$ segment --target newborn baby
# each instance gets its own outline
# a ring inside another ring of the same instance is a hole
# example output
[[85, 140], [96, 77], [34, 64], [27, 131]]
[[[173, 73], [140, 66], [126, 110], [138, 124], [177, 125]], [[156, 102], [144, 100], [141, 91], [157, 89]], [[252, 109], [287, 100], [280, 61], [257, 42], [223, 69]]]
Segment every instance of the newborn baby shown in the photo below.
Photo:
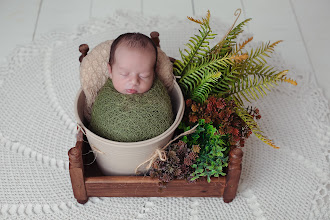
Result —
[[109, 79], [99, 92], [92, 107], [90, 129], [95, 133], [105, 138], [116, 141], [127, 142], [134, 142], [149, 139], [161, 134], [169, 128], [173, 122], [173, 115], [171, 101], [169, 96], [165, 87], [157, 77], [155, 72], [157, 59], [157, 48], [149, 37], [139, 33], [126, 33], [115, 39], [111, 46], [110, 53], [110, 57], [108, 66], [109, 72]]

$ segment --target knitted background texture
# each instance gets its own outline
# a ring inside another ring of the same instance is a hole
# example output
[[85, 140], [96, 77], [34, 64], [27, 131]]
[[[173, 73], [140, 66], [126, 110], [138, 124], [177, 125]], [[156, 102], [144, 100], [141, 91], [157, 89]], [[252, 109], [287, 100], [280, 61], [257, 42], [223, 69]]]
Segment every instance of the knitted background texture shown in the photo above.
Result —
[[[241, 177], [237, 197], [229, 204], [224, 203], [222, 198], [104, 198], [92, 198], [84, 205], [77, 203], [73, 196], [69, 174], [68, 150], [75, 145], [77, 129], [74, 113], [74, 101], [80, 86], [79, 73], [78, 48], [80, 44], [86, 43], [92, 48], [104, 41], [112, 39], [125, 32], [140, 32], [146, 34], [156, 30], [160, 33], [161, 47], [168, 56], [180, 58], [179, 48], [184, 49], [184, 45], [194, 33], [198, 33], [198, 25], [187, 20], [185, 16], [178, 18], [147, 17], [136, 13], [119, 11], [111, 17], [103, 20], [93, 20], [83, 25], [74, 33], [50, 33], [30, 44], [17, 47], [0, 66], [0, 219], [126, 219], [144, 219], [148, 220], [167, 219], [175, 220], [190, 219], [322, 219], [330, 219], [329, 199], [330, 195], [330, 131], [329, 106], [320, 89], [312, 80], [312, 73], [306, 72], [285, 62], [280, 54], [274, 53], [269, 62], [280, 70], [289, 69], [288, 76], [297, 80], [299, 86], [284, 84], [277, 87], [265, 97], [248, 105], [258, 107], [262, 116], [259, 125], [266, 135], [273, 140], [280, 149], [276, 150], [266, 145], [252, 135], [245, 143]], [[221, 24], [221, 18], [211, 17], [211, 25], [213, 32], [219, 34], [215, 40], [220, 40], [232, 24]], [[241, 37], [242, 41], [251, 35], [246, 34]]]
[[132, 94], [128, 95], [119, 93], [114, 87], [111, 79], [109, 79], [99, 92], [92, 107], [92, 113], [91, 117], [90, 130], [100, 136], [114, 141], [125, 142], [135, 142], [150, 139], [159, 135], [166, 131], [173, 124], [173, 114], [170, 96], [169, 96], [165, 87], [157, 77], [153, 85], [150, 90], [142, 94]]

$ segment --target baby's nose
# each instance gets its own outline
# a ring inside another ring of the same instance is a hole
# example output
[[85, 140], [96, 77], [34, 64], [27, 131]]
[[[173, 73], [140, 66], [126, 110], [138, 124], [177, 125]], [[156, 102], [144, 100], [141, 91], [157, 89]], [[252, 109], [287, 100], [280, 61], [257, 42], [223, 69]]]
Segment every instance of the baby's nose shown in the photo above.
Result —
[[138, 76], [132, 76], [130, 80], [132, 81], [130, 82], [134, 85], [137, 85], [139, 81]]

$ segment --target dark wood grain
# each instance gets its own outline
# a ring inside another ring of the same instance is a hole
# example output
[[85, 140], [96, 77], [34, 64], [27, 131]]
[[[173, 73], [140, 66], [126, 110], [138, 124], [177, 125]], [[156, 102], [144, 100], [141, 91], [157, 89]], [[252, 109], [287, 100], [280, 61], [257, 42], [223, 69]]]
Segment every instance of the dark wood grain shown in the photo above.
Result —
[[185, 180], [174, 180], [168, 183], [165, 188], [159, 188], [159, 179], [154, 179], [148, 176], [104, 176], [102, 177], [88, 177], [85, 181], [87, 193], [89, 197], [95, 196], [118, 197], [221, 197], [223, 194], [225, 183], [226, 181], [224, 177], [216, 178], [212, 178], [211, 182], [209, 183], [205, 180], [194, 183], [189, 183]]
[[[70, 149], [68, 153], [69, 157], [69, 170], [72, 186], [73, 192], [75, 197], [79, 203], [84, 204], [88, 199], [86, 190], [85, 186], [84, 171], [82, 156], [82, 150], [83, 142], [81, 141], [77, 141], [76, 146]], [[83, 135], [78, 133], [77, 138], [79, 140], [79, 137], [83, 137], [81, 136]]]
[[239, 148], [235, 148], [230, 151], [229, 155], [229, 159], [228, 170], [226, 178], [226, 186], [224, 190], [223, 198], [224, 202], [228, 203], [232, 201], [235, 197], [236, 195], [240, 177], [241, 174], [242, 164], [243, 151]]

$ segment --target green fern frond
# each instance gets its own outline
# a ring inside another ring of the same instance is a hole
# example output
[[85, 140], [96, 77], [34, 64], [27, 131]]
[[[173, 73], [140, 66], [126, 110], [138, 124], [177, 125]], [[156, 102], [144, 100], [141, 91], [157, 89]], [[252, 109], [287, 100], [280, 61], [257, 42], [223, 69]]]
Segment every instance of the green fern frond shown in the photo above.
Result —
[[251, 53], [248, 53], [249, 58], [245, 60], [240, 67], [241, 70], [245, 70], [248, 71], [250, 67], [256, 66], [264, 64], [267, 64], [266, 57], [270, 57], [271, 53], [275, 52], [274, 51], [275, 46], [277, 46], [281, 41], [282, 40], [272, 43], [272, 44], [269, 42], [266, 43], [262, 42], [262, 44], [254, 50], [253, 47], [250, 52]]
[[221, 72], [217, 72], [213, 73], [212, 72], [208, 72], [204, 74], [203, 73], [203, 77], [199, 84], [191, 93], [191, 99], [195, 101], [203, 104], [208, 97], [214, 86], [214, 85], [221, 76], [222, 75]]
[[243, 99], [249, 102], [252, 100], [256, 100], [265, 95], [267, 95], [267, 89], [269, 92], [274, 85], [278, 85], [278, 82], [284, 81], [284, 77], [287, 70], [276, 73], [277, 72], [272, 70], [274, 69], [267, 66], [259, 71], [260, 75], [248, 76], [242, 79], [238, 79], [236, 83], [231, 87], [228, 96], [233, 98], [238, 105], [243, 106]]
[[184, 88], [184, 93], [187, 94], [191, 93], [196, 87], [202, 83], [202, 78], [203, 80], [205, 76], [206, 75], [204, 74], [221, 72], [229, 66], [232, 65], [233, 62], [230, 57], [226, 56], [225, 57], [221, 57], [220, 55], [215, 54], [203, 58], [197, 62], [191, 64], [187, 66], [187, 69], [185, 74], [180, 78], [178, 82], [181, 87]]
[[234, 109], [236, 113], [246, 124], [256, 136], [258, 138], [265, 143], [271, 146], [276, 149], [280, 148], [276, 146], [273, 142], [273, 141], [264, 136], [257, 123], [254, 119], [253, 116], [250, 115], [247, 110], [241, 107], [237, 107]]
[[180, 49], [181, 60], [176, 60], [173, 67], [174, 75], [179, 76], [184, 76], [190, 64], [202, 59], [207, 55], [210, 49], [209, 44], [209, 40], [212, 40], [216, 34], [212, 34], [212, 31], [209, 25], [209, 20], [210, 16], [208, 11], [208, 14], [206, 18], [203, 18], [203, 21], [198, 20], [194, 20], [195, 22], [200, 23], [201, 30], [200, 28], [199, 33], [199, 35], [195, 35], [195, 36], [190, 38], [189, 42], [186, 45], [188, 49], [184, 49], [184, 53]]
[[216, 95], [218, 97], [222, 97], [227, 96], [230, 91], [230, 89], [241, 77], [242, 79], [242, 74], [235, 69], [236, 68], [232, 66], [228, 66], [224, 72], [223, 70], [223, 74], [222, 76], [218, 81], [214, 87], [211, 93], [212, 95]]
[[250, 18], [245, 20], [239, 24], [231, 30], [229, 32], [221, 41], [212, 48], [210, 52], [213, 53], [218, 53], [222, 55], [224, 55], [232, 51], [233, 46], [237, 45], [235, 40], [239, 34], [243, 32], [243, 27], [251, 20], [253, 20]]

